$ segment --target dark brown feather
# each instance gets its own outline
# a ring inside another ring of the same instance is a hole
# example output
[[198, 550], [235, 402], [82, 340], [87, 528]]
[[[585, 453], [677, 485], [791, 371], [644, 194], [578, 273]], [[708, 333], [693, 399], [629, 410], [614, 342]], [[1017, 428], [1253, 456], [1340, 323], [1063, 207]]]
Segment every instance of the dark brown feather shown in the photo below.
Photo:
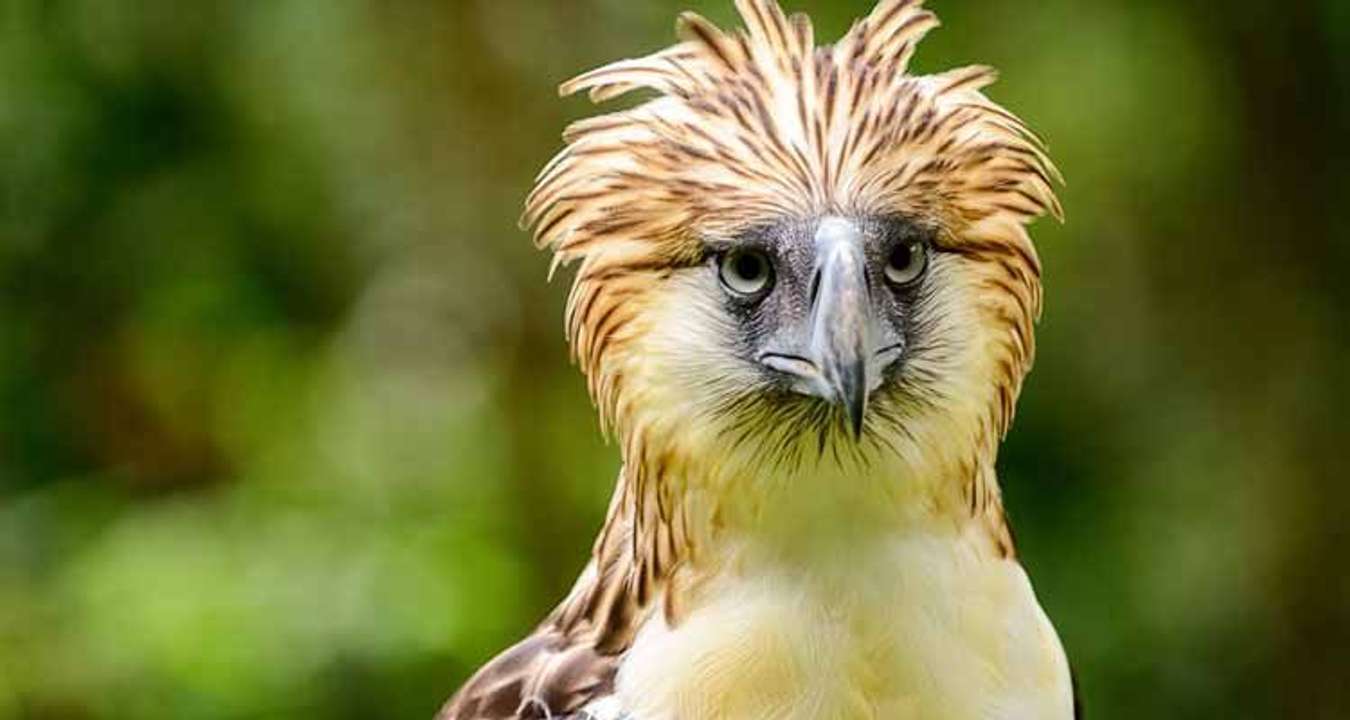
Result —
[[[507, 720], [545, 718], [565, 720], [612, 692], [616, 669], [642, 623], [655, 612], [662, 612], [669, 621], [674, 603], [664, 596], [672, 573], [687, 549], [683, 546], [665, 549], [676, 557], [658, 563], [658, 543], [632, 541], [638, 534], [633, 521], [634, 509], [643, 506], [630, 496], [632, 470], [627, 468], [621, 474], [604, 528], [595, 543], [592, 560], [569, 595], [531, 635], [495, 658], [477, 672], [441, 710], [436, 720]], [[644, 492], [654, 494], [660, 482], [647, 483]], [[648, 532], [662, 532], [662, 528], [652, 528]], [[654, 496], [645, 500], [655, 504]]]

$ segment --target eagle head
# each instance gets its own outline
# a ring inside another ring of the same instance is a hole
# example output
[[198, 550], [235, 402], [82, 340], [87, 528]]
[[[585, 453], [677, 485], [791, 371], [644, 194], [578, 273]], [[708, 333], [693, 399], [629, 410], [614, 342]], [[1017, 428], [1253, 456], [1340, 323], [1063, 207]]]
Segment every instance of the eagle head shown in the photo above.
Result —
[[996, 75], [989, 67], [973, 66], [921, 77], [905, 72], [916, 45], [939, 21], [916, 0], [884, 0], [834, 45], [816, 48], [811, 22], [803, 15], [786, 16], [774, 0], [736, 0], [747, 28], [729, 32], [690, 12], [679, 19], [680, 43], [654, 54], [601, 67], [562, 85], [563, 95], [585, 90], [596, 103], [639, 89], [655, 93], [635, 107], [579, 121], [565, 131], [565, 147], [542, 172], [527, 205], [525, 221], [559, 264], [578, 263], [566, 317], [567, 334], [605, 425], [619, 435], [628, 463], [716, 462], [741, 468], [889, 462], [915, 473], [970, 472], [993, 452], [1010, 422], [1016, 397], [1033, 356], [1033, 325], [1041, 306], [1040, 264], [1024, 225], [1043, 214], [1061, 215], [1052, 187], [1059, 177], [1040, 142], [1019, 119], [980, 92]]

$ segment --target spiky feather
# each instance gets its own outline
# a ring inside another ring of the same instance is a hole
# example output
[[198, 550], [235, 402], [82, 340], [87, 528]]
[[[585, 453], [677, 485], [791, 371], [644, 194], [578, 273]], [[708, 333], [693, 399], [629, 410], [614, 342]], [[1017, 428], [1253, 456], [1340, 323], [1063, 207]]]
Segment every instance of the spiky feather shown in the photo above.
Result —
[[918, 0], [884, 0], [832, 46], [817, 47], [811, 22], [804, 14], [787, 16], [774, 0], [735, 0], [746, 28], [727, 32], [693, 12], [679, 16], [679, 44], [652, 54], [599, 67], [561, 85], [562, 95], [586, 92], [595, 103], [646, 90], [656, 96], [628, 109], [581, 120], [564, 131], [565, 146], [540, 173], [522, 218], [538, 245], [554, 252], [554, 267], [578, 264], [566, 312], [566, 331], [605, 425], [618, 435], [626, 463], [592, 561], [564, 603], [528, 639], [479, 672], [440, 714], [442, 720], [490, 720], [519, 717], [568, 717], [611, 690], [615, 669], [642, 621], [661, 608], [676, 623], [683, 585], [698, 581], [683, 574], [701, 531], [680, 508], [680, 455], [647, 440], [641, 409], [630, 388], [624, 352], [643, 334], [641, 319], [650, 290], [680, 269], [704, 262], [708, 238], [726, 238], [775, 220], [826, 215], [922, 218], [936, 228], [941, 249], [985, 263], [979, 280], [992, 291], [979, 311], [996, 328], [994, 393], [963, 463], [971, 511], [997, 516], [997, 542], [1011, 552], [991, 465], [991, 451], [1008, 427], [1022, 379], [1034, 356], [1032, 326], [1041, 309], [1040, 265], [1024, 225], [1041, 215], [1063, 216], [1053, 190], [1060, 177], [1038, 138], [1016, 117], [981, 93], [996, 77], [990, 67], [970, 66], [931, 76], [910, 76], [906, 71], [919, 41], [940, 23]]
[[[622, 340], [630, 315], [618, 308], [665, 270], [701, 259], [703, 237], [725, 237], [777, 218], [835, 214], [857, 216], [918, 215], [940, 223], [944, 241], [958, 250], [990, 242], [1015, 249], [1036, 272], [1035, 252], [1020, 226], [1042, 214], [1062, 215], [1052, 187], [1059, 177], [1039, 141], [1016, 116], [987, 99], [980, 91], [995, 80], [994, 70], [978, 65], [920, 78], [905, 73], [918, 41], [939, 22], [918, 0], [885, 0], [832, 47], [815, 48], [812, 25], [805, 15], [786, 16], [773, 0], [737, 0], [747, 29], [727, 33], [693, 12], [682, 15], [677, 29], [684, 42], [643, 58], [612, 63], [562, 84], [563, 95], [586, 91], [597, 103], [642, 89], [659, 95], [637, 107], [576, 122], [565, 133], [566, 146], [545, 168], [527, 202], [525, 218], [540, 246], [553, 249], [558, 265], [581, 261], [568, 307], [567, 331], [608, 426], [617, 419], [620, 379], [606, 373], [602, 361], [610, 344]], [[1039, 310], [1039, 288], [1024, 289], [1032, 316]]]

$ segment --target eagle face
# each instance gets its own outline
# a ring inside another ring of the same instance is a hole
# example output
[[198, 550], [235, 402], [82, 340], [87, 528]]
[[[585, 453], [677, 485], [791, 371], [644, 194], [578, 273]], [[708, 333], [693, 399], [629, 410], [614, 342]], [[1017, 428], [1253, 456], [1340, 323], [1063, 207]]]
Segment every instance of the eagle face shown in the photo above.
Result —
[[601, 366], [625, 380], [620, 412], [642, 436], [642, 446], [663, 447], [676, 457], [717, 458], [716, 469], [729, 478], [819, 476], [843, 468], [855, 475], [882, 471], [895, 480], [970, 472], [978, 448], [999, 440], [1030, 353], [1035, 276], [1024, 258], [966, 253], [932, 218], [910, 214], [866, 215], [828, 214], [780, 219], [728, 235], [701, 235], [698, 261], [665, 270], [629, 309], [638, 332]]
[[1040, 308], [1040, 265], [1023, 225], [1041, 214], [1060, 214], [1051, 186], [1058, 176], [1037, 140], [1017, 118], [981, 94], [995, 73], [980, 65], [926, 77], [905, 74], [917, 42], [938, 20], [912, 0], [886, 0], [833, 46], [817, 48], [806, 16], [788, 16], [768, 0], [740, 0], [747, 30], [727, 33], [692, 13], [680, 18], [682, 43], [653, 55], [600, 68], [563, 85], [564, 94], [587, 89], [597, 102], [637, 89], [655, 90], [658, 96], [634, 108], [581, 121], [566, 131], [567, 147], [542, 171], [525, 218], [559, 264], [580, 263], [568, 310], [568, 334], [605, 422], [630, 446], [656, 447], [675, 458], [714, 455], [743, 470], [845, 462], [863, 466], [890, 462], [907, 475], [966, 474], [1003, 437], [1033, 351], [1032, 329]]
[[708, 309], [713, 321], [704, 331], [729, 335], [722, 352], [740, 365], [738, 372], [713, 358], [707, 371], [747, 375], [745, 402], [784, 407], [782, 422], [792, 422], [791, 414], [799, 413], [798, 431], [827, 430], [840, 415], [855, 438], [863, 432], [870, 395], [893, 382], [908, 348], [915, 346], [915, 311], [929, 266], [932, 233], [906, 218], [851, 218], [828, 216], [819, 218], [787, 219], [767, 228], [756, 229], [728, 243], [708, 242], [709, 267], [718, 279], [719, 307]]
[[952, 263], [937, 247], [937, 230], [926, 221], [899, 215], [879, 217], [825, 215], [813, 217], [789, 217], [727, 237], [703, 237], [702, 262], [671, 272], [652, 310], [646, 336], [633, 345], [634, 360], [647, 370], [648, 383], [667, 385], [669, 392], [650, 392], [655, 412], [683, 414], [681, 425], [702, 424], [714, 428], [724, 451], [748, 444], [762, 460], [790, 457], [778, 452], [786, 445], [814, 446], [815, 453], [856, 452], [865, 447], [895, 442], [890, 435], [947, 390], [957, 374], [979, 372], [953, 363], [953, 345], [967, 341], [977, 328], [952, 327], [944, 316], [971, 322], [969, 314], [949, 312]]

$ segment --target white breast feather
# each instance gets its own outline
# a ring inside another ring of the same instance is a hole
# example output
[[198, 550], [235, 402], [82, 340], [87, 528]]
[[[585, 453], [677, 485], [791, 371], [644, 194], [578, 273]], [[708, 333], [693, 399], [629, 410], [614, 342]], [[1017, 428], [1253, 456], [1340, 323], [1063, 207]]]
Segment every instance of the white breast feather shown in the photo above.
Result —
[[869, 718], [892, 720], [1069, 720], [1073, 714], [1069, 672], [1062, 648], [1021, 567], [1014, 561], [983, 557], [973, 539], [955, 533], [945, 536], [926, 533], [892, 538], [860, 556], [838, 557], [830, 568], [758, 568], [751, 574], [728, 572], [709, 588], [707, 601], [673, 630], [658, 616], [644, 627], [618, 673], [618, 695], [637, 720], [851, 720]]

